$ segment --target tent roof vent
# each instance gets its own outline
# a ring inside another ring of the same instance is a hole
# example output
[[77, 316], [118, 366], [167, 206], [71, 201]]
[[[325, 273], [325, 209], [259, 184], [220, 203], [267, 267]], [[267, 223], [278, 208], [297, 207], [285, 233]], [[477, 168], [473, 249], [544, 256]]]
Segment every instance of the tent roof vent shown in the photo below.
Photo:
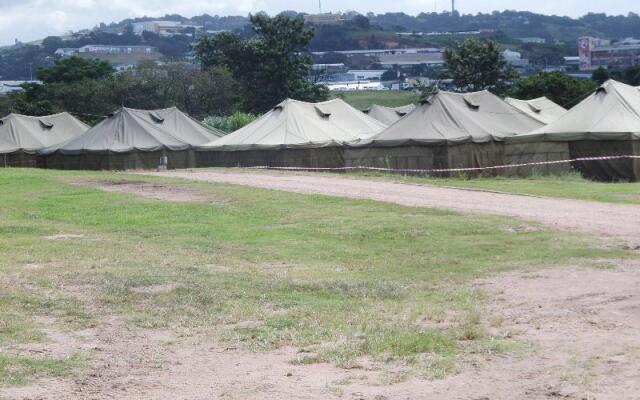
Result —
[[45, 129], [52, 129], [54, 125], [52, 123], [42, 119], [39, 119], [39, 122], [42, 128]]
[[463, 98], [465, 102], [468, 107], [474, 110], [478, 110], [480, 107], [480, 105], [478, 104], [472, 99], [468, 96], [466, 94]]
[[536, 113], [541, 113], [542, 109], [530, 103], [528, 103], [528, 105], [533, 112]]
[[321, 117], [327, 119], [331, 116], [331, 112], [325, 109], [323, 109], [323, 107], [319, 105], [317, 105], [314, 107], [316, 111], [320, 116]]
[[161, 117], [161, 116], [154, 112], [150, 112], [149, 114], [152, 120], [156, 123], [160, 124], [164, 122], [164, 118]]

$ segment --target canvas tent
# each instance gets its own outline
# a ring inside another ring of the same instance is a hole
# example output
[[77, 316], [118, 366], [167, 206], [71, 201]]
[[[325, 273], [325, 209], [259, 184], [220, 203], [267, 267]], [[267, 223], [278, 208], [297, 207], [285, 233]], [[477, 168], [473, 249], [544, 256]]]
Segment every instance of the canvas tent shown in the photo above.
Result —
[[553, 122], [567, 113], [566, 109], [557, 104], [545, 97], [542, 97], [530, 100], [520, 100], [507, 97], [505, 101], [516, 108], [545, 124]]
[[310, 103], [287, 99], [252, 123], [224, 137], [197, 148], [197, 166], [277, 166], [300, 167], [328, 167], [343, 166], [343, 147], [344, 143], [365, 139], [383, 130], [386, 126], [356, 109], [339, 99], [318, 103]]
[[68, 113], [64, 112], [58, 114], [38, 117], [15, 114], [11, 114], [4, 118], [0, 119], [0, 167], [37, 167], [37, 162], [36, 152], [46, 147], [58, 144], [81, 134], [89, 129], [89, 127]]
[[[640, 156], [640, 91], [633, 87], [610, 79], [602, 85], [592, 94], [556, 121], [529, 134], [513, 138], [514, 142], [560, 143], [568, 146], [570, 159], [589, 157], [610, 156]], [[577, 162], [572, 165], [587, 177], [600, 180], [640, 180], [640, 161], [636, 159], [619, 159]]]
[[525, 133], [540, 127], [542, 123], [508, 104], [498, 97], [486, 91], [465, 94], [440, 91], [434, 94], [412, 112], [372, 138], [353, 145], [345, 153], [347, 166], [363, 166], [399, 169], [438, 169], [482, 167], [503, 164], [503, 142], [504, 138], [520, 133]]
[[100, 123], [83, 134], [60, 145], [47, 148], [40, 152], [43, 157], [43, 163], [47, 168], [70, 169], [118, 170], [156, 168], [160, 163], [161, 157], [167, 157], [167, 168], [183, 168], [196, 166], [193, 147], [209, 142], [224, 134], [206, 127], [174, 107], [165, 109], [147, 111], [123, 108], [113, 113]]
[[408, 105], [394, 108], [377, 105], [373, 105], [366, 111], [367, 115], [381, 122], [386, 125], [390, 125], [394, 123], [408, 114], [415, 109], [415, 104], [410, 104]]

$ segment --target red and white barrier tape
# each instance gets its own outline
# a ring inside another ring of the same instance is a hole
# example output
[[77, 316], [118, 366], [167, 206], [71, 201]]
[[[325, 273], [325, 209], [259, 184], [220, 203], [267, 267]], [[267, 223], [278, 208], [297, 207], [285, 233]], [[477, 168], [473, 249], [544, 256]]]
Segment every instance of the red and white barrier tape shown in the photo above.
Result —
[[628, 155], [622, 156], [612, 156], [590, 157], [585, 157], [567, 160], [548, 161], [528, 163], [502, 165], [496, 166], [465, 168], [441, 169], [400, 169], [373, 167], [358, 166], [350, 167], [329, 167], [325, 168], [315, 167], [285, 167], [259, 166], [247, 167], [251, 169], [286, 170], [297, 171], [351, 171], [358, 170], [388, 172], [403, 172], [426, 173], [455, 172], [465, 172], [504, 169], [532, 166], [560, 164], [583, 161], [596, 161], [605, 160], [628, 159], [640, 159], [640, 156]]

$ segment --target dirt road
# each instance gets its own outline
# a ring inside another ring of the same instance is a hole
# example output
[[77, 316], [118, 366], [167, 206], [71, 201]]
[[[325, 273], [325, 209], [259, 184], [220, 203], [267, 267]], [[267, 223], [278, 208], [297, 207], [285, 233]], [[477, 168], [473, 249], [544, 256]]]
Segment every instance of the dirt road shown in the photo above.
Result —
[[553, 228], [573, 230], [619, 238], [628, 242], [634, 246], [640, 245], [640, 206], [602, 203], [576, 200], [548, 198], [446, 188], [422, 185], [342, 178], [338, 176], [314, 175], [272, 172], [231, 171], [227, 172], [206, 170], [200, 171], [187, 171], [150, 172], [145, 174], [151, 175], [182, 178], [199, 181], [217, 182], [311, 194], [318, 194], [383, 201], [409, 206], [446, 208], [462, 212], [482, 213], [512, 216], [542, 223]]
[[482, 322], [493, 336], [515, 339], [523, 347], [504, 354], [484, 351], [474, 352], [458, 362], [459, 371], [437, 380], [425, 379], [391, 363], [359, 359], [356, 367], [347, 369], [327, 364], [297, 364], [290, 362], [302, 356], [296, 349], [288, 347], [266, 352], [256, 352], [217, 345], [206, 337], [180, 337], [169, 331], [134, 329], [117, 317], [105, 317], [98, 327], [75, 333], [61, 332], [52, 327], [46, 330], [50, 342], [25, 345], [10, 352], [32, 351], [60, 356], [93, 349], [90, 366], [79, 377], [38, 380], [31, 385], [0, 389], [0, 399], [25, 400], [107, 399], [254, 400], [297, 399], [316, 400], [466, 400], [559, 399], [582, 400], [637, 400], [640, 392], [640, 306], [637, 295], [640, 284], [640, 266], [638, 262], [620, 261], [615, 269], [603, 269], [570, 267], [524, 272], [514, 272], [476, 282], [491, 298], [483, 314], [495, 320]]

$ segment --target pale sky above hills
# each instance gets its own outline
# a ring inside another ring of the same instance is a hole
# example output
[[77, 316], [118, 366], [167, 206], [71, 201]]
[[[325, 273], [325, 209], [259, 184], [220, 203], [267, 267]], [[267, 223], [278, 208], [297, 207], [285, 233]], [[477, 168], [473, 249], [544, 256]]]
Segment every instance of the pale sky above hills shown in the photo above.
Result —
[[[11, 44], [17, 38], [24, 42], [39, 39], [49, 35], [58, 35], [73, 30], [78, 30], [92, 27], [101, 22], [109, 23], [131, 17], [154, 16], [177, 13], [188, 17], [205, 13], [212, 15], [245, 15], [250, 12], [264, 10], [271, 14], [290, 9], [306, 12], [316, 12], [318, 8], [318, 0], [294, 1], [290, 0], [147, 0], [0, 0], [0, 45]], [[535, 0], [456, 0], [458, 10], [463, 13], [489, 12], [503, 9], [524, 10], [547, 14], [566, 15], [576, 17], [591, 11], [612, 14], [640, 13], [640, 2], [627, 0]], [[323, 0], [323, 11], [337, 11], [356, 10], [364, 13], [370, 11], [377, 13], [391, 11], [395, 12], [400, 11], [411, 14], [427, 11], [450, 9], [450, 0], [399, 0], [395, 1], [367, 0]]]

